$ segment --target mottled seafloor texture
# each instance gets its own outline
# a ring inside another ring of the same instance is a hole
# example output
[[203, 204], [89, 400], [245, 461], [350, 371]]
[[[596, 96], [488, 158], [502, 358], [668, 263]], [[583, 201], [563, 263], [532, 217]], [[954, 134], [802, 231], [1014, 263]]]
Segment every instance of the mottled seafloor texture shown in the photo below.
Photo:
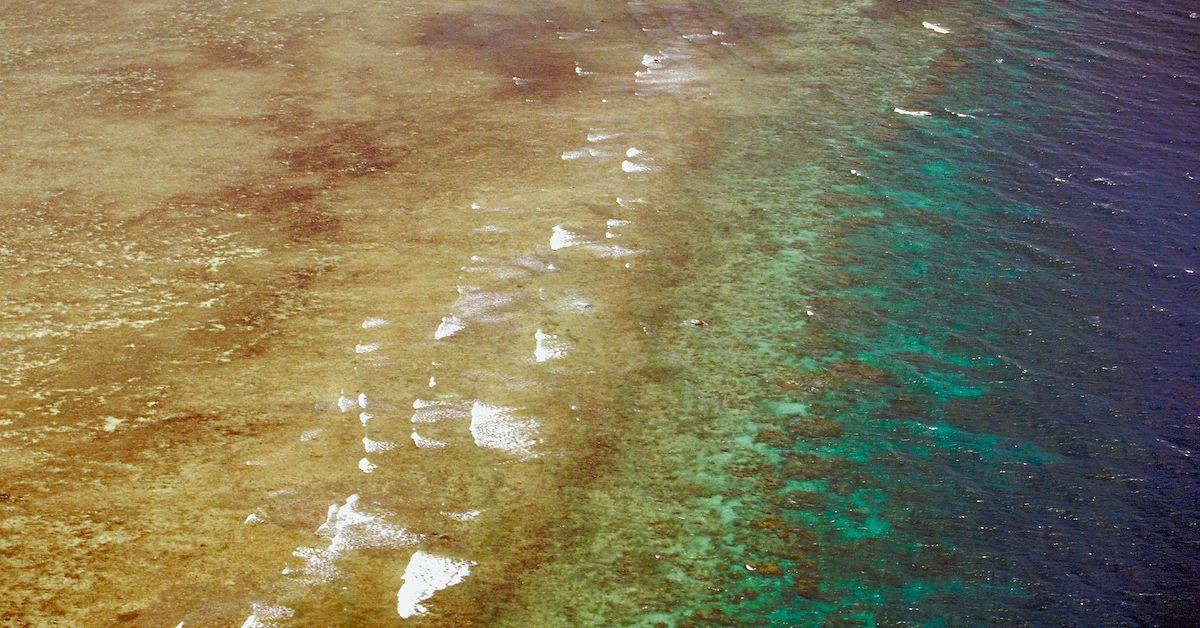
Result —
[[637, 0], [633, 1], [4, 1], [0, 2], [0, 618], [2, 626], [657, 625], [1186, 625], [1200, 613], [1200, 48], [1200, 9], [1183, 2]]

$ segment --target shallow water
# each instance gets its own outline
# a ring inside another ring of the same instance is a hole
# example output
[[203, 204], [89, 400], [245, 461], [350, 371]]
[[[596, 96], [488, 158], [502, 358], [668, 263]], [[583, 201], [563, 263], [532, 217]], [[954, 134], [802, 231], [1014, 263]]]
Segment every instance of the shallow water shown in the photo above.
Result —
[[[1, 466], [0, 614], [8, 624], [187, 625], [746, 623], [1172, 623], [1196, 605], [1194, 286], [1195, 119], [1171, 114], [1193, 106], [1197, 79], [1185, 13], [1090, 6], [712, 2], [275, 3], [8, 4], [3, 14], [4, 242], [0, 247]], [[1137, 70], [1158, 90], [1152, 102], [1129, 76]], [[1125, 119], [1166, 118], [1166, 128]]]

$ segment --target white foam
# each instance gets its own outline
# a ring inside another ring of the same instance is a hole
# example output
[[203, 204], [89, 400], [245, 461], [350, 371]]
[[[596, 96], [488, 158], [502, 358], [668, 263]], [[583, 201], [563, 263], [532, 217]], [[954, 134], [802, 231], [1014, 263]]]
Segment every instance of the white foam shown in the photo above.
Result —
[[[589, 312], [593, 307], [593, 303], [586, 298], [584, 294], [577, 291], [568, 291], [557, 298], [551, 300], [551, 306], [555, 311], [566, 312]], [[543, 300], [550, 300], [544, 295], [542, 295]]]
[[604, 155], [604, 152], [593, 148], [587, 147], [581, 149], [564, 151], [561, 155], [561, 159], [565, 161], [574, 160], [590, 157], [599, 157]]
[[633, 147], [632, 147], [626, 151], [626, 157], [633, 158], [643, 154], [645, 152]]
[[552, 229], [552, 234], [550, 238], [550, 246], [552, 250], [557, 250], [577, 245], [583, 242], [582, 238], [577, 234], [565, 229], [560, 225], [555, 225]]
[[252, 524], [261, 523], [265, 521], [262, 517], [259, 516], [257, 512], [252, 512], [247, 516], [243, 522], [243, 524]]
[[476, 562], [436, 556], [418, 549], [411, 558], [402, 576], [404, 583], [398, 592], [397, 612], [404, 619], [427, 613], [428, 609], [421, 603], [430, 598], [438, 591], [460, 583], [469, 575], [470, 569]]
[[603, 245], [597, 244], [592, 244], [587, 246], [588, 250], [594, 253], [597, 257], [609, 259], [618, 259], [628, 257], [642, 253], [642, 251], [631, 249], [614, 244]]
[[[336, 561], [346, 552], [364, 549], [397, 549], [414, 545], [424, 538], [387, 521], [387, 513], [372, 514], [363, 512], [356, 508], [360, 496], [355, 494], [348, 497], [340, 508], [337, 503], [329, 505], [326, 521], [317, 528], [316, 534], [330, 539], [327, 548], [301, 547], [294, 551], [293, 555], [306, 561], [300, 571], [310, 583], [327, 582], [337, 575]], [[284, 573], [291, 573], [290, 569]]]
[[361, 328], [366, 329], [373, 329], [387, 325], [389, 321], [382, 318], [368, 318], [361, 323]]
[[895, 107], [893, 111], [899, 114], [918, 117], [927, 117], [932, 115], [932, 113], [928, 111], [924, 110], [909, 110]]
[[678, 93], [695, 89], [692, 85], [698, 81], [700, 77], [692, 67], [685, 63], [667, 63], [670, 62], [685, 61], [691, 56], [681, 50], [676, 50], [670, 53], [665, 53], [661, 51], [656, 55], [644, 55], [642, 61], [645, 69], [635, 72], [635, 80], [640, 89], [635, 92], [639, 95], [650, 93]]
[[242, 628], [266, 628], [273, 625], [278, 620], [294, 617], [294, 610], [285, 606], [275, 605], [268, 605], [256, 603], [252, 603], [252, 614], [248, 616], [242, 625]]
[[376, 453], [385, 452], [393, 449], [397, 446], [394, 442], [373, 440], [366, 436], [364, 436], [362, 440], [365, 453]]
[[539, 424], [533, 419], [518, 419], [515, 414], [517, 408], [495, 406], [476, 401], [472, 405], [470, 414], [471, 418], [470, 431], [477, 447], [497, 449], [513, 454], [517, 454], [527, 457], [532, 456], [532, 446], [538, 442], [535, 434]]
[[435, 340], [439, 340], [453, 335], [466, 328], [466, 322], [454, 315], [443, 317], [434, 334]]
[[933, 31], [940, 34], [948, 34], [952, 31], [936, 23], [925, 21], [921, 25], [925, 28]]
[[368, 458], [364, 457], [358, 462], [358, 468], [364, 473], [368, 474], [373, 472], [379, 466], [370, 462]]
[[423, 449], [439, 449], [448, 446], [447, 442], [427, 438], [420, 436], [414, 429], [411, 434], [411, 438], [416, 446], [417, 447]]
[[410, 421], [415, 424], [428, 424], [450, 419], [464, 419], [469, 417], [469, 409], [466, 401], [435, 401], [418, 399], [413, 402], [414, 412]]
[[375, 416], [371, 414], [366, 412], [360, 412], [359, 417], [360, 423], [365, 427]]
[[557, 335], [544, 333], [540, 328], [535, 333], [535, 347], [534, 354], [535, 362], [541, 363], [553, 359], [559, 358], [565, 355], [569, 349], [570, 345], [567, 341], [559, 339]]
[[428, 382], [428, 386], [429, 388], [433, 388], [435, 387], [437, 383], [436, 381], [436, 377], [431, 375]]
[[362, 344], [360, 343], [355, 345], [355, 353], [360, 354], [371, 353], [376, 351], [381, 347], [380, 343], [368, 343]]
[[449, 519], [460, 522], [464, 522], [474, 520], [483, 512], [479, 510], [469, 510], [471, 511], [455, 512], [441, 512], [442, 515]]
[[596, 133], [588, 133], [586, 137], [587, 141], [592, 143], [599, 142], [614, 138], [620, 136], [620, 133], [611, 133], [600, 132]]
[[605, 222], [608, 229], [605, 234], [606, 238], [615, 238], [618, 234], [612, 231], [629, 225], [631, 221], [616, 219], [609, 219]]
[[643, 204], [647, 202], [642, 198], [625, 199], [617, 196], [616, 201], [618, 205], [626, 209], [634, 209], [634, 206], [638, 204]]
[[649, 172], [654, 169], [650, 166], [645, 164], [633, 162], [629, 160], [623, 160], [621, 166], [622, 170], [627, 173]]
[[457, 316], [461, 319], [476, 319], [495, 322], [502, 319], [506, 316], [497, 312], [514, 301], [512, 295], [484, 290], [474, 286], [457, 286], [459, 296], [454, 307]]
[[337, 402], [339, 410], [344, 413], [356, 405], [354, 398], [346, 396], [343, 390], [339, 395]]
[[300, 434], [299, 439], [302, 442], [308, 442], [313, 440], [316, 438], [324, 431], [323, 428], [316, 428], [305, 431]]
[[357, 401], [360, 408], [365, 409], [368, 407], [369, 403], [368, 397], [367, 397], [366, 393], [359, 393]]
[[499, 279], [513, 279], [526, 276], [531, 273], [541, 273], [553, 270], [553, 266], [534, 256], [521, 256], [505, 259], [485, 258], [473, 255], [470, 260], [475, 264], [461, 267], [464, 272], [487, 274]]

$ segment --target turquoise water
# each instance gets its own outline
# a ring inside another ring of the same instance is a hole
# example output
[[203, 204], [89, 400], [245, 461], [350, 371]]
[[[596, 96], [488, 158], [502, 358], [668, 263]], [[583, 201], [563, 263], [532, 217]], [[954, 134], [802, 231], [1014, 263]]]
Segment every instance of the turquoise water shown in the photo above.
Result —
[[11, 112], [0, 272], [0, 384], [0, 625], [334, 625], [1183, 625], [1200, 609], [1200, 435], [1200, 270], [1197, 173], [1200, 169], [1200, 15], [1180, 3], [884, 0], [791, 3], [713, 0], [558, 2], [117, 3], [102, 15], [83, 3], [7, 3], [0, 56]]
[[[759, 485], [740, 497], [741, 513], [758, 521], [739, 538], [749, 557], [770, 561], [767, 571], [747, 564], [743, 590], [722, 603], [719, 617], [744, 622], [956, 625], [965, 623], [1098, 624], [1180, 624], [1196, 608], [1200, 584], [1196, 445], [1197, 322], [1197, 186], [1195, 16], [1171, 6], [1021, 3], [1006, 6], [979, 3], [947, 25], [959, 34], [903, 107], [931, 111], [927, 118], [883, 112], [860, 128], [824, 128], [806, 112], [809, 94], [798, 88], [791, 109], [736, 141], [745, 151], [720, 164], [725, 176], [695, 194], [734, 189], [758, 213], [719, 276], [737, 287], [728, 301], [750, 303], [734, 327], [699, 342], [715, 354], [750, 338], [757, 355], [729, 371], [771, 382], [748, 394], [760, 410], [745, 412], [763, 457]], [[788, 152], [815, 132], [829, 138], [821, 156]]]

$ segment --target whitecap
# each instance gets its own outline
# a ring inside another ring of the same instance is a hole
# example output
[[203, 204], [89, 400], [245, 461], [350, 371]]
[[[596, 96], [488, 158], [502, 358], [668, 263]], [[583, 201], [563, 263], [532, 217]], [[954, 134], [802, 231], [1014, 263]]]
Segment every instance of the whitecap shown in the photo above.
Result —
[[453, 335], [466, 328], [466, 322], [456, 316], [452, 316], [443, 317], [434, 334], [435, 340], [439, 340]]
[[366, 329], [371, 329], [381, 327], [387, 325], [389, 321], [382, 318], [368, 318], [361, 323], [361, 328]]
[[932, 113], [928, 111], [924, 110], [911, 110], [895, 107], [893, 111], [899, 114], [918, 117], [927, 117], [932, 115]]
[[629, 225], [631, 221], [616, 219], [609, 219], [605, 222], [608, 229], [605, 234], [606, 238], [614, 238], [618, 235], [613, 231]]
[[561, 339], [556, 335], [545, 333], [539, 328], [535, 333], [535, 347], [534, 354], [535, 362], [541, 363], [553, 359], [559, 358], [565, 355], [571, 346], [568, 342]]
[[411, 437], [416, 447], [423, 449], [439, 449], [448, 446], [446, 442], [423, 437], [417, 433], [414, 429], [411, 433]]
[[365, 453], [379, 453], [388, 451], [393, 449], [397, 446], [394, 442], [373, 440], [366, 436], [363, 436], [362, 440]]
[[552, 234], [550, 238], [550, 246], [552, 250], [557, 250], [577, 245], [583, 242], [579, 235], [565, 229], [560, 225], [555, 225], [552, 229]]
[[[316, 534], [331, 539], [325, 548], [301, 547], [294, 550], [293, 555], [304, 560], [306, 564], [298, 570], [311, 583], [326, 582], [334, 578], [338, 573], [336, 562], [347, 551], [366, 549], [397, 549], [414, 545], [420, 542], [423, 537], [388, 522], [386, 513], [371, 514], [357, 509], [359, 495], [349, 495], [341, 507], [336, 503], [329, 505], [326, 521], [317, 528]], [[285, 569], [283, 573], [293, 573], [291, 569]]]
[[371, 353], [376, 351], [381, 347], [380, 343], [368, 343], [362, 344], [360, 343], [355, 345], [355, 353], [360, 354]]
[[935, 32], [941, 34], [948, 34], [952, 31], [936, 23], [926, 21], [922, 21], [922, 26], [927, 29]]
[[528, 457], [532, 455], [532, 446], [537, 443], [536, 430], [539, 425], [534, 419], [518, 419], [515, 414], [516, 408], [489, 405], [476, 400], [471, 408], [471, 418], [470, 431], [477, 447], [497, 449], [513, 454], [518, 454]]
[[464, 419], [469, 417], [469, 411], [468, 402], [459, 400], [451, 401], [430, 400], [416, 399], [413, 404], [414, 412], [410, 421], [415, 424], [428, 424], [453, 419]]
[[621, 168], [624, 172], [629, 173], [648, 172], [652, 170], [650, 166], [645, 164], [633, 162], [628, 160], [623, 160], [621, 164]]
[[378, 468], [378, 465], [371, 463], [368, 458], [364, 457], [359, 460], [357, 467], [363, 472], [368, 474], [371, 473]]
[[454, 521], [463, 522], [474, 520], [483, 512], [479, 510], [469, 510], [471, 511], [455, 512], [448, 512], [444, 511], [440, 513], [445, 517]]
[[574, 160], [590, 157], [599, 157], [605, 154], [603, 151], [589, 147], [576, 150], [570, 150], [562, 152], [561, 159], [565, 161]]
[[474, 286], [457, 286], [459, 296], [454, 305], [454, 310], [460, 319], [479, 319], [493, 322], [504, 318], [503, 314], [498, 314], [496, 311], [513, 302], [513, 297], [507, 294], [487, 291]]
[[404, 582], [397, 594], [397, 612], [404, 619], [427, 613], [428, 609], [421, 603], [430, 598], [438, 591], [460, 583], [466, 578], [475, 562], [433, 555], [418, 549], [411, 558], [402, 576]]
[[293, 617], [294, 615], [294, 610], [285, 606], [254, 603], [252, 605], [252, 614], [248, 616], [242, 625], [242, 628], [265, 628], [275, 625], [276, 621]]

